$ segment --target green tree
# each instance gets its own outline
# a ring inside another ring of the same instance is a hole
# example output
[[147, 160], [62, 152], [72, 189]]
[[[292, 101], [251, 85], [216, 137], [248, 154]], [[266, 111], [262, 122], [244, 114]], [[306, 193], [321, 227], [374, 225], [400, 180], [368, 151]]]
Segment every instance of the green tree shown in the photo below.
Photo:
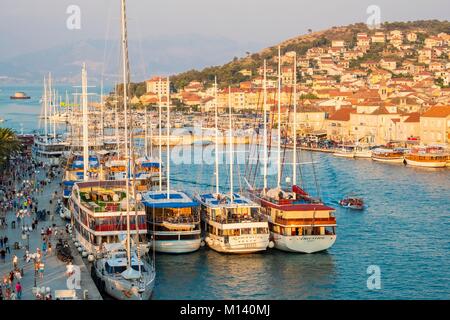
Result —
[[8, 128], [0, 128], [0, 166], [4, 167], [8, 162], [9, 158], [19, 151], [20, 152], [21, 144], [15, 133], [12, 129]]

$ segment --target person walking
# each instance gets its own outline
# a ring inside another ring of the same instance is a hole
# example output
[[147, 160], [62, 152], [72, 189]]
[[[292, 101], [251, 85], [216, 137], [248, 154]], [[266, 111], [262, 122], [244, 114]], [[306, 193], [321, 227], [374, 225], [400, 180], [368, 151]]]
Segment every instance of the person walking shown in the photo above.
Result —
[[40, 263], [39, 264], [39, 275], [40, 279], [43, 279], [44, 275], [44, 270], [45, 266], [42, 262]]
[[18, 257], [15, 255], [14, 255], [12, 260], [13, 264], [14, 271], [16, 268], [17, 270], [18, 264]]
[[44, 240], [42, 244], [42, 251], [44, 255], [46, 254], [47, 250], [47, 241]]
[[18, 300], [21, 300], [22, 294], [22, 287], [20, 282], [19, 280], [16, 284], [15, 288], [16, 290], [17, 295], [16, 293], [16, 295]]

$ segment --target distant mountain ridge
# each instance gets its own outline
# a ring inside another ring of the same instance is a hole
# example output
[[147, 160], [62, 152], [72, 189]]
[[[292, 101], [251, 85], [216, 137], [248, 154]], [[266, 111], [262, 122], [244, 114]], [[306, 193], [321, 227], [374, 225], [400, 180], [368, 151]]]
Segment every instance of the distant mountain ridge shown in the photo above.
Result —
[[[0, 83], [41, 83], [44, 75], [50, 72], [58, 82], [71, 83], [76, 83], [80, 82], [81, 64], [86, 61], [90, 81], [97, 82], [103, 77], [106, 82], [113, 83], [117, 81], [120, 66], [119, 62], [120, 53], [118, 40], [86, 40], [21, 55], [0, 61]], [[239, 42], [222, 37], [214, 37], [192, 34], [165, 37], [146, 38], [141, 42], [134, 40], [130, 40], [129, 49], [132, 77], [132, 81], [140, 81], [148, 77], [152, 74], [173, 74], [192, 68], [201, 68], [213, 64], [218, 64], [226, 62], [230, 56], [242, 56], [245, 52], [260, 49], [262, 45], [255, 42]]]

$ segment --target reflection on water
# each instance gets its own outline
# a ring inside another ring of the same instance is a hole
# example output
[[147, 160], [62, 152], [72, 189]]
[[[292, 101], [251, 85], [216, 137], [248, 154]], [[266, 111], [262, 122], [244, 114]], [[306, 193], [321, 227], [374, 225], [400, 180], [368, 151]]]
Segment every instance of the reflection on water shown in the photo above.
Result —
[[[330, 285], [336, 277], [333, 257], [327, 253], [321, 253], [314, 255], [305, 255], [287, 254], [274, 250], [262, 254], [233, 255], [221, 254], [209, 249], [205, 248], [196, 253], [185, 255], [157, 255], [157, 280], [153, 299], [277, 299], [301, 299], [322, 298], [328, 296], [331, 289]], [[301, 288], [311, 288], [307, 291]]]
[[[400, 165], [392, 165], [374, 162], [370, 160], [355, 160], [336, 158], [329, 154], [317, 153], [304, 153], [300, 161], [309, 162], [313, 161], [315, 165], [302, 165], [299, 175], [309, 191], [315, 193], [314, 171], [316, 172], [320, 193], [325, 202], [336, 207], [337, 226], [337, 239], [335, 245], [326, 252], [315, 254], [295, 254], [272, 250], [264, 253], [251, 255], [223, 255], [206, 248], [192, 254], [179, 256], [157, 255], [157, 282], [154, 295], [154, 299], [331, 299], [450, 299], [450, 275], [446, 266], [450, 265], [450, 173], [450, 169], [426, 170]], [[193, 192], [197, 190], [212, 191], [214, 184], [214, 165], [171, 165], [171, 171], [177, 180], [172, 183], [174, 187]], [[362, 213], [337, 207], [337, 200], [350, 193], [355, 193], [364, 198], [368, 206]], [[372, 264], [381, 268], [381, 290], [370, 291], [367, 287], [367, 269]], [[226, 192], [229, 179], [226, 166], [220, 172], [222, 188]], [[236, 188], [246, 185], [241, 181], [245, 166], [240, 166], [241, 178], [237, 177]], [[285, 166], [285, 176], [291, 172], [291, 167]], [[269, 181], [274, 182], [277, 176], [270, 176]], [[291, 156], [287, 151], [286, 158]]]

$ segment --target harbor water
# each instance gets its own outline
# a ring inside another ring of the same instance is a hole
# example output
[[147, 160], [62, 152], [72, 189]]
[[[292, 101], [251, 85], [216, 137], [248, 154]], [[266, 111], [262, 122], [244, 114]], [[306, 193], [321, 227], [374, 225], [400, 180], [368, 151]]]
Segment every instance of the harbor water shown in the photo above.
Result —
[[[368, 160], [339, 159], [329, 154], [304, 152], [300, 161], [310, 164], [300, 165], [302, 185], [315, 196], [318, 187], [319, 194], [326, 203], [336, 207], [337, 226], [337, 239], [335, 245], [326, 252], [311, 254], [291, 254], [271, 249], [264, 253], [248, 255], [227, 255], [217, 253], [205, 247], [194, 253], [185, 255], [156, 255], [157, 276], [153, 299], [450, 299], [450, 169], [427, 169], [379, 163]], [[0, 87], [0, 117], [5, 119], [1, 126], [30, 132], [38, 127], [40, 90], [20, 88], [33, 98], [27, 101], [10, 101], [9, 97], [16, 89]], [[212, 190], [214, 181], [214, 164], [181, 164], [173, 162], [171, 166], [172, 188], [191, 192]], [[356, 194], [364, 199], [368, 207], [362, 212], [337, 207], [337, 201], [348, 194]], [[374, 268], [380, 271], [381, 289], [369, 289], [368, 281]], [[243, 179], [245, 164], [234, 167], [242, 173], [235, 176], [235, 189], [246, 188]], [[221, 177], [222, 191], [227, 191], [228, 183], [227, 166], [222, 166]], [[277, 176], [271, 175], [269, 181], [272, 186]], [[290, 167], [286, 165], [285, 176], [290, 174]], [[198, 146], [194, 152], [201, 152], [202, 147]], [[290, 159], [290, 153], [286, 152], [286, 159]]]

